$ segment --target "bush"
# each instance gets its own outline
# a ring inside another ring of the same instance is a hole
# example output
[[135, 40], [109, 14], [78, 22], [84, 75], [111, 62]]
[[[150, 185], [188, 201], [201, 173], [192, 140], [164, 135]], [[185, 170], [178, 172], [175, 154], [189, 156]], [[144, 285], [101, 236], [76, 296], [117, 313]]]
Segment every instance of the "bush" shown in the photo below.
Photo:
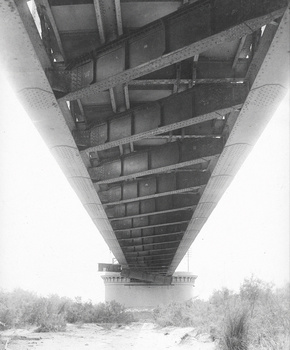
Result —
[[52, 315], [51, 315], [45, 319], [40, 323], [38, 328], [34, 331], [39, 332], [56, 332], [65, 331], [66, 329], [66, 321], [63, 315], [60, 315], [54, 314]]
[[249, 279], [245, 279], [240, 288], [240, 293], [235, 293], [225, 288], [219, 291], [214, 292], [208, 301], [204, 301], [196, 299], [183, 303], [174, 303], [164, 306], [160, 306], [153, 310], [154, 321], [161, 326], [190, 326], [195, 327], [197, 333], [206, 333], [210, 334], [213, 340], [219, 340], [221, 347], [226, 350], [233, 349], [266, 350], [284, 350], [289, 348], [290, 330], [289, 310], [290, 290], [289, 284], [285, 287], [274, 291], [273, 286], [256, 278], [252, 277]]
[[248, 350], [248, 331], [249, 327], [248, 314], [247, 310], [243, 310], [241, 311], [234, 311], [229, 314], [225, 321], [224, 331], [223, 332], [223, 336], [220, 343], [223, 350]]
[[172, 303], [168, 305], [158, 307], [153, 310], [153, 314], [155, 322], [162, 327], [166, 326], [189, 327], [195, 327], [198, 331], [198, 333], [202, 333], [206, 332], [212, 335], [213, 340], [218, 336], [216, 331], [218, 322], [218, 314], [216, 310], [215, 306], [207, 302], [200, 300], [190, 300], [183, 303]]
[[18, 289], [12, 292], [6, 293], [0, 290], [0, 324], [2, 328], [20, 327], [28, 325], [36, 325], [38, 332], [51, 332], [64, 331], [66, 327], [66, 322], [73, 323], [128, 323], [134, 321], [133, 314], [129, 312], [120, 304], [114, 301], [110, 302], [95, 304], [91, 302], [82, 302], [81, 298], [77, 297], [74, 301], [67, 298], [61, 298], [55, 294], [48, 297], [39, 297], [30, 292]]

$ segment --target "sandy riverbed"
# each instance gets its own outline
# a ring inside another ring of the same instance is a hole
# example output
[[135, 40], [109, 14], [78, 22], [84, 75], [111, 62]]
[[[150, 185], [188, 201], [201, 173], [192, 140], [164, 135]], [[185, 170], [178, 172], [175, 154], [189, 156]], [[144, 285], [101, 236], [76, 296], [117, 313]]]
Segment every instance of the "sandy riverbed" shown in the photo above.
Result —
[[211, 341], [209, 336], [205, 334], [196, 334], [194, 328], [187, 328], [169, 327], [161, 328], [151, 323], [145, 323], [138, 322], [125, 326], [106, 326], [91, 324], [85, 324], [80, 326], [68, 324], [66, 332], [52, 333], [35, 333], [33, 329], [23, 329], [9, 330], [1, 332], [2, 347], [8, 350], [61, 350], [66, 349], [75, 350], [86, 349], [103, 350], [116, 349], [121, 350], [134, 349], [159, 350], [163, 349], [196, 350], [215, 350], [215, 343]]

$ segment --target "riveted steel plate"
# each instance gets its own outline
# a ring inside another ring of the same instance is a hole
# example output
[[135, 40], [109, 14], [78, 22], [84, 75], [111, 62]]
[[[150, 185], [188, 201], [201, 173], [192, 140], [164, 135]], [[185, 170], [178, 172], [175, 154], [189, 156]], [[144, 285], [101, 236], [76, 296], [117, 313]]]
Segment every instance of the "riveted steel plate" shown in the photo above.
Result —
[[[1, 2], [0, 9], [0, 32], [5, 34], [0, 41], [0, 53], [5, 53], [5, 67], [6, 73], [14, 87], [15, 91], [22, 99], [26, 101], [24, 104], [28, 114], [31, 118], [39, 132], [45, 141], [49, 149], [52, 149], [65, 174], [65, 175], [83, 204], [93, 217], [97, 227], [108, 244], [111, 238], [111, 249], [122, 264], [126, 264], [126, 260], [116, 238], [113, 233], [111, 226], [102, 207], [99, 199], [80, 156], [61, 110], [55, 98], [44, 70], [46, 67], [42, 66], [42, 63], [27, 31], [23, 22], [21, 9], [26, 3], [21, 2], [18, 12], [17, 6], [13, 0], [9, 1]], [[39, 36], [31, 15], [30, 30], [35, 32]]]
[[[261, 0], [256, 3], [253, 11], [253, 7], [252, 2], [248, 1], [242, 5], [239, 3], [235, 5], [235, 10], [238, 17], [234, 20], [234, 24], [228, 24], [231, 19], [228, 14], [223, 14], [223, 6], [221, 6], [221, 13], [217, 16], [216, 7], [214, 10], [214, 19], [208, 23], [209, 29], [203, 30], [204, 36], [196, 41], [193, 35], [191, 36], [192, 42], [187, 45], [173, 51], [169, 49], [169, 53], [161, 55], [156, 58], [143, 63], [135, 67], [130, 66], [130, 61], [128, 69], [110, 76], [106, 79], [99, 80], [95, 83], [76, 92], [72, 92], [67, 94], [64, 99], [71, 100], [76, 99], [91, 93], [108, 89], [154, 71], [183, 60], [205, 51], [214, 45], [222, 44], [224, 42], [234, 40], [251, 33], [276, 18], [282, 15], [286, 6], [286, 0], [281, 0], [277, 3], [269, 5], [268, 0]], [[139, 36], [139, 41], [146, 37], [153, 29], [160, 31], [160, 23], [155, 22], [149, 29], [149, 27], [131, 35], [123, 37], [113, 45], [110, 45], [95, 54], [102, 57], [102, 70], [110, 70], [116, 62], [113, 58], [111, 51], [116, 49], [117, 46], [124, 48], [125, 43], [134, 40]], [[199, 12], [200, 8], [204, 8], [210, 4], [206, 2], [198, 3], [190, 5], [186, 10], [177, 11], [179, 12], [172, 17], [168, 16], [163, 24], [167, 31], [170, 31], [170, 21], [177, 21], [178, 16], [181, 22], [183, 17], [188, 18], [190, 12], [194, 21], [196, 15], [194, 11]], [[107, 55], [112, 57], [107, 60], [104, 57]], [[127, 43], [129, 52], [130, 56], [130, 45]], [[105, 61], [107, 61], [107, 67], [105, 68]], [[204, 19], [209, 15], [205, 14]], [[217, 22], [220, 26], [215, 26]], [[210, 36], [206, 33], [211, 32]], [[203, 11], [201, 11], [201, 16], [203, 15]], [[183, 36], [186, 37], [186, 31]], [[251, 7], [251, 11], [247, 10]], [[185, 31], [187, 26], [184, 26]]]
[[[206, 184], [210, 176], [210, 172], [179, 172], [181, 173], [173, 174], [175, 173], [161, 175], [157, 177], [153, 177], [143, 180], [128, 182], [118, 186], [111, 186], [108, 190], [99, 192], [99, 196], [104, 204], [107, 203], [111, 205], [117, 205], [122, 203], [126, 203], [154, 198], [158, 198], [157, 205], [160, 206], [165, 201], [171, 200], [167, 196], [172, 195], [172, 199], [175, 203], [180, 203], [182, 201], [192, 204], [192, 200], [196, 200], [192, 194], [187, 195], [183, 192], [189, 192]], [[182, 200], [180, 195], [174, 195], [179, 193], [182, 194]], [[146, 192], [142, 191], [146, 188]], [[124, 198], [128, 196], [132, 198]], [[166, 196], [166, 199], [161, 198]]]
[[211, 34], [210, 17], [210, 10], [211, 12], [210, 4], [206, 1], [204, 1], [205, 5], [201, 6], [188, 8], [183, 10], [184, 12], [183, 16], [180, 16], [170, 19], [168, 25], [168, 30], [167, 34], [168, 38], [168, 51], [174, 51], [186, 46], [192, 43], [193, 39], [196, 41], [203, 39], [205, 36], [209, 36]]
[[[92, 178], [103, 183], [109, 183], [121, 181], [126, 178], [139, 177], [147, 174], [162, 172], [170, 169], [183, 167], [186, 166], [204, 161], [208, 161], [208, 157], [212, 157], [221, 153], [223, 146], [223, 139], [217, 139], [210, 140], [203, 139], [199, 140], [185, 140], [183, 143], [173, 142], [163, 146], [152, 148], [152, 150], [145, 152], [137, 152], [123, 157], [122, 159], [109, 162], [97, 167], [89, 168], [88, 170]], [[121, 171], [123, 163], [123, 173]]]
[[107, 55], [99, 57], [97, 61], [96, 72], [97, 80], [103, 80], [107, 78], [115, 75], [123, 71], [125, 67], [125, 47], [121, 46], [110, 52]]
[[133, 198], [137, 197], [138, 192], [137, 184], [133, 182], [131, 183], [129, 183], [124, 186], [123, 187], [122, 195], [122, 199], [126, 199]]
[[145, 36], [139, 39], [135, 38], [129, 40], [130, 49], [129, 60], [131, 68], [138, 66], [144, 63], [162, 56], [165, 51], [165, 30], [161, 27], [159, 30], [150, 32]]
[[[256, 78], [253, 82], [252, 88], [234, 126], [234, 132], [232, 132], [220, 157], [216, 167], [213, 172], [213, 175], [204, 191], [200, 201], [201, 209], [196, 210], [194, 215], [199, 216], [208, 217], [213, 209], [216, 202], [217, 203], [233, 178], [242, 162], [246, 157], [270, 116], [273, 111], [272, 107], [278, 104], [278, 97], [275, 92], [272, 97], [269, 93], [268, 100], [263, 102], [269, 106], [264, 107], [257, 98], [258, 94], [266, 89], [270, 86], [277, 86], [277, 76], [280, 76], [279, 82], [280, 98], [285, 90], [283, 88], [283, 83], [285, 79], [280, 75], [283, 71], [286, 53], [285, 46], [287, 35], [289, 40], [289, 33], [284, 30], [279, 31], [285, 24], [286, 15], [282, 20], [274, 37], [272, 44], [267, 52], [263, 63], [258, 71]], [[203, 225], [197, 219], [190, 222], [173, 260], [167, 273], [172, 273], [176, 268]], [[273, 63], [281, 62], [277, 74], [273, 74]], [[284, 60], [280, 61], [283, 56]]]
[[[24, 13], [24, 32], [17, 10], [12, 16], [6, 3], [1, 6], [1, 14], [10, 18], [8, 34], [24, 51], [24, 56], [15, 45], [5, 58], [15, 69], [10, 76], [19, 76], [18, 90], [43, 134], [48, 133], [48, 144], [58, 159], [89, 214], [118, 258], [127, 265], [126, 256], [132, 268], [171, 274], [202, 227], [253, 145], [285, 90], [281, 71], [285, 64], [286, 31], [285, 20], [276, 19], [282, 15], [287, 5], [287, 0], [271, 0], [243, 1], [218, 0], [214, 1], [198, 1], [144, 28], [132, 31], [125, 27], [123, 36], [93, 52], [89, 50], [100, 45], [96, 26], [91, 33], [59, 33], [68, 58], [75, 57], [88, 48], [88, 53], [65, 66], [58, 62], [59, 72], [47, 71], [46, 77], [38, 60], [44, 52], [31, 45], [33, 36]], [[70, 134], [66, 132], [67, 124], [62, 116], [48, 82], [47, 77], [58, 96], [63, 92], [70, 92], [62, 100], [85, 97], [71, 104], [71, 112], [75, 120], [75, 139], [81, 148], [100, 146], [105, 148], [87, 150], [80, 155]], [[172, 92], [176, 93], [173, 97], [127, 114], [127, 119], [119, 113], [114, 117], [114, 113], [147, 100], [155, 100]], [[120, 33], [120, 12], [116, 18], [112, 9], [109, 20], [104, 22], [106, 35], [112, 33], [116, 39], [116, 22]], [[257, 50], [255, 38], [251, 33], [269, 22]], [[239, 38], [248, 34], [247, 50], [239, 57]], [[243, 83], [248, 63], [251, 91]], [[235, 125], [227, 114], [235, 109], [238, 117]], [[180, 92], [195, 84], [190, 96]], [[90, 175], [97, 183], [93, 185], [86, 168], [91, 161]], [[108, 89], [111, 91], [98, 95], [85, 95]], [[212, 62], [215, 58], [226, 59], [228, 63]], [[102, 0], [100, 4], [113, 4], [113, 0]], [[142, 76], [141, 80], [126, 86], [133, 79]], [[79, 26], [75, 23], [60, 23], [64, 26]], [[269, 27], [278, 27], [268, 36]], [[69, 15], [63, 12], [65, 20], [71, 20]], [[278, 70], [273, 76], [273, 62]], [[22, 2], [18, 8], [20, 15], [23, 8]], [[187, 60], [174, 68], [174, 63]], [[115, 233], [106, 215], [110, 217]], [[229, 83], [222, 87], [221, 80]], [[263, 46], [268, 39], [271, 45]], [[82, 18], [75, 13], [71, 17]], [[32, 70], [25, 72], [28, 65]], [[92, 12], [89, 19], [95, 18]]]
[[82, 137], [83, 133], [81, 130], [74, 133], [76, 142], [87, 142], [87, 146], [94, 145], [85, 151], [88, 153], [107, 149], [146, 138], [155, 135], [182, 128], [195, 124], [199, 124], [219, 118], [243, 103], [248, 93], [248, 88], [247, 84], [211, 84], [209, 85], [197, 86], [189, 90], [155, 102], [146, 104], [123, 113], [120, 113], [107, 121], [107, 137], [108, 142], [102, 142], [106, 137], [100, 138], [92, 138], [94, 134], [98, 135], [104, 129], [103, 124], [93, 126], [90, 139]]
[[84, 5], [80, 4], [76, 5], [70, 5], [66, 4], [61, 6], [52, 6], [51, 9], [59, 31], [61, 32], [92, 31], [97, 29], [97, 24], [96, 19], [94, 13], [94, 8], [93, 4], [86, 4]]

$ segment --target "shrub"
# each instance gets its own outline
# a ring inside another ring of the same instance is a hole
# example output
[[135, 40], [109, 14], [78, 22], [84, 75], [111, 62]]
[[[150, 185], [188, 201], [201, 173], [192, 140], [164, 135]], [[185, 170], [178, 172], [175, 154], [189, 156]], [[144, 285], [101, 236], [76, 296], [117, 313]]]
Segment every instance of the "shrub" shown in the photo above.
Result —
[[249, 279], [245, 279], [240, 288], [240, 293], [235, 293], [225, 288], [219, 291], [215, 291], [210, 298], [206, 301], [196, 299], [183, 303], [173, 303], [168, 305], [156, 307], [153, 312], [154, 319], [156, 323], [162, 326], [190, 326], [195, 327], [197, 333], [201, 333], [206, 332], [210, 334], [213, 340], [219, 340], [221, 347], [227, 350], [232, 349], [267, 350], [283, 350], [289, 348], [290, 330], [289, 310], [290, 292], [290, 285], [275, 291], [272, 285], [254, 277]]
[[49, 332], [64, 331], [66, 327], [66, 322], [73, 323], [128, 323], [134, 320], [133, 314], [129, 312], [120, 304], [114, 301], [105, 303], [93, 304], [91, 301], [87, 302], [82, 302], [81, 298], [77, 297], [74, 301], [67, 298], [61, 298], [55, 294], [48, 297], [39, 297], [32, 293], [18, 289], [12, 292], [8, 293], [0, 291], [0, 322], [2, 328], [20, 327], [27, 325], [36, 325], [38, 332]]
[[168, 305], [160, 306], [153, 310], [153, 314], [155, 322], [161, 326], [172, 326], [185, 327], [190, 326], [194, 327], [201, 333], [206, 332], [211, 334], [213, 338], [217, 337], [216, 330], [218, 322], [218, 314], [215, 309], [215, 306], [207, 302], [200, 300], [190, 300], [183, 303], [172, 303]]
[[249, 327], [248, 314], [248, 310], [243, 310], [241, 311], [232, 311], [227, 317], [225, 321], [224, 329], [222, 338], [220, 343], [223, 350], [248, 350], [248, 331]]
[[56, 332], [65, 331], [66, 329], [66, 321], [63, 315], [61, 315], [53, 314], [48, 317], [40, 322], [39, 327], [34, 331], [39, 332]]

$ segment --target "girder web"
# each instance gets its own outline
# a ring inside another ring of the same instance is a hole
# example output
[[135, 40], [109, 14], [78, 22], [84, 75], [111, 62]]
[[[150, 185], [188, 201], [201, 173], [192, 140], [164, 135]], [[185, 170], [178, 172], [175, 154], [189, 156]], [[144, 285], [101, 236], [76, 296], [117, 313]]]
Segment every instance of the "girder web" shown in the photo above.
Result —
[[[126, 35], [83, 56], [69, 65], [69, 70], [55, 70], [51, 71], [52, 86], [54, 81], [63, 80], [62, 91], [68, 92], [63, 98], [67, 100], [73, 100], [81, 98], [89, 94], [104, 91], [157, 70], [179, 62], [209, 49], [214, 45], [218, 45], [251, 34], [262, 26], [272, 21], [283, 14], [284, 0], [279, 0], [272, 2], [265, 0], [256, 1], [234, 2], [231, 6], [227, 0], [227, 4], [231, 11], [225, 11], [224, 1], [204, 1], [198, 1], [144, 27], [130, 35]], [[93, 66], [97, 67], [92, 71]], [[235, 16], [231, 15], [234, 11]]]
[[[181, 242], [199, 231], [190, 228], [199, 211], [203, 194], [211, 184], [216, 165], [223, 156], [224, 149], [251, 89], [254, 80], [273, 39], [278, 25], [287, 5], [287, 0], [244, 0], [204, 0], [181, 2], [182, 6], [169, 6], [167, 1], [153, 2], [158, 11], [149, 10], [144, 18], [138, 12], [138, 4], [149, 0], [135, 1], [127, 8], [122, 0], [107, 0], [75, 1], [73, 7], [70, 0], [35, 0], [41, 26], [43, 50], [47, 55], [45, 72], [61, 108], [92, 182], [92, 189], [97, 193], [118, 244], [124, 255], [127, 263], [122, 270], [122, 276], [152, 283], [171, 284], [172, 267]], [[87, 15], [87, 21], [83, 21], [82, 15]]]

